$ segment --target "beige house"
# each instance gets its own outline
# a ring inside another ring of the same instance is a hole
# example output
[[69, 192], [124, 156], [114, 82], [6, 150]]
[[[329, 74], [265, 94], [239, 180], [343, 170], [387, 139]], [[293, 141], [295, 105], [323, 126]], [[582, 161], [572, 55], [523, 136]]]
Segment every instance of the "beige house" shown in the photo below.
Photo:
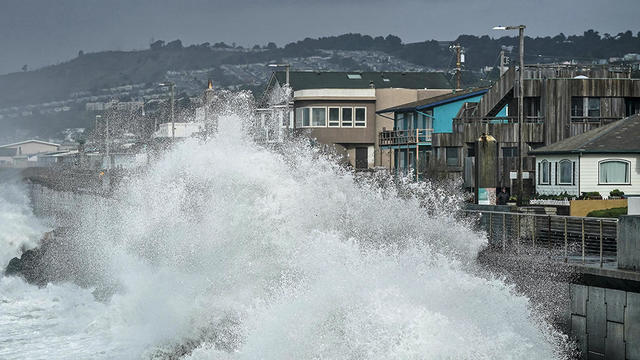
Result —
[[37, 140], [32, 139], [10, 144], [0, 146], [2, 148], [16, 149], [16, 156], [27, 155], [31, 155], [48, 152], [57, 151], [61, 145], [53, 143]]
[[[393, 118], [375, 114], [377, 110], [452, 92], [451, 86], [444, 73], [326, 72], [304, 71], [289, 72], [289, 85], [292, 92], [291, 98], [280, 96], [286, 91], [286, 72], [276, 72], [272, 75], [264, 95], [262, 114], [281, 108], [276, 120], [270, 122], [263, 119], [262, 123], [268, 134], [275, 134], [275, 139], [290, 132], [306, 132], [322, 144], [334, 146], [337, 151], [345, 155], [352, 166], [358, 169], [364, 169], [389, 165], [388, 153], [381, 153], [377, 134], [385, 129], [393, 129]], [[288, 99], [291, 103], [283, 105]]]
[[60, 145], [58, 144], [33, 139], [0, 146], [0, 166], [27, 167], [37, 162], [37, 155], [59, 150]]

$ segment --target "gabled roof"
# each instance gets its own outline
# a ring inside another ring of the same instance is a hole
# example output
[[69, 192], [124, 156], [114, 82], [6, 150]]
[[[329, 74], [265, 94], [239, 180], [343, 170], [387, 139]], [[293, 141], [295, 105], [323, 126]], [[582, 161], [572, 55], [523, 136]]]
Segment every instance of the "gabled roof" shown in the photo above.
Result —
[[[335, 88], [354, 89], [363, 89], [370, 88], [372, 84], [376, 88], [438, 89], [452, 89], [451, 84], [444, 72], [334, 72], [312, 71], [290, 71], [290, 85], [293, 90], [318, 89], [331, 89]], [[286, 81], [286, 71], [276, 71], [272, 76], [268, 85], [267, 89], [273, 86], [275, 80], [283, 86]]]
[[612, 123], [550, 145], [531, 151], [531, 153], [536, 155], [547, 154], [581, 153], [640, 153], [640, 113], [614, 122]]
[[454, 92], [413, 102], [396, 106], [389, 108], [376, 111], [376, 113], [401, 112], [423, 110], [453, 102], [485, 94], [488, 90], [488, 88], [477, 88], [475, 89], [470, 89], [462, 91]]
[[42, 140], [30, 139], [31, 140], [26, 140], [19, 142], [3, 145], [0, 146], [0, 148], [11, 147], [20, 145], [32, 142], [40, 143], [41, 144], [54, 146], [58, 147], [60, 146], [59, 144], [43, 141]]

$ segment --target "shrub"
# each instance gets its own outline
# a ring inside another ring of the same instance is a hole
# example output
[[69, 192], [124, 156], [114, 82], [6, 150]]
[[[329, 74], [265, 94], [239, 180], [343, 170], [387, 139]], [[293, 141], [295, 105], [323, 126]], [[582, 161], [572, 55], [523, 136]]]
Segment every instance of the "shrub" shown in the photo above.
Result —
[[595, 191], [593, 192], [582, 192], [582, 194], [580, 197], [580, 199], [602, 199], [602, 197], [599, 192], [595, 192]]
[[588, 213], [586, 217], [595, 217], [614, 218], [618, 218], [618, 217], [623, 215], [627, 215], [627, 207], [619, 207], [617, 208], [606, 209], [600, 210], [594, 210]]
[[608, 194], [611, 196], [618, 197], [622, 197], [624, 194], [624, 192], [618, 189], [614, 189]]

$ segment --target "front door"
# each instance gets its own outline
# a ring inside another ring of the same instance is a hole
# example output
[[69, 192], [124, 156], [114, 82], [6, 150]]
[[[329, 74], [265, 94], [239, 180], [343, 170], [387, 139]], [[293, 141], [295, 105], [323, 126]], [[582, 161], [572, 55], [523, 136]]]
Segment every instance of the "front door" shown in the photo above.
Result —
[[368, 148], [364, 147], [357, 147], [356, 150], [355, 165], [356, 169], [367, 169], [368, 167]]

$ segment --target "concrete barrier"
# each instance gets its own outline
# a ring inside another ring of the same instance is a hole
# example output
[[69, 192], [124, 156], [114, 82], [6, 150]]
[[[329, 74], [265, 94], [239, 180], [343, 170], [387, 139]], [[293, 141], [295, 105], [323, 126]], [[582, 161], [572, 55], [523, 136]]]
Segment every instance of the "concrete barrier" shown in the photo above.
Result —
[[636, 215], [628, 215], [620, 217], [618, 222], [617, 245], [618, 246], [617, 253], [618, 268], [629, 270], [640, 270], [640, 216]]

